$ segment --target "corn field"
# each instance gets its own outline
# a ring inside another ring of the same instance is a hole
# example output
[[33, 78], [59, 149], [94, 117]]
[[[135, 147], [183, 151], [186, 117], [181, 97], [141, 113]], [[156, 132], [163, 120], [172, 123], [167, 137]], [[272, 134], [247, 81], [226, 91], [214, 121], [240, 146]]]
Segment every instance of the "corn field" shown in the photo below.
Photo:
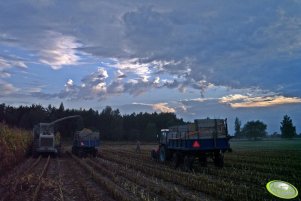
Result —
[[23, 130], [15, 128], [10, 128], [4, 124], [0, 124], [0, 174], [13, 167], [23, 160], [30, 144], [31, 144], [32, 137], [30, 132]]

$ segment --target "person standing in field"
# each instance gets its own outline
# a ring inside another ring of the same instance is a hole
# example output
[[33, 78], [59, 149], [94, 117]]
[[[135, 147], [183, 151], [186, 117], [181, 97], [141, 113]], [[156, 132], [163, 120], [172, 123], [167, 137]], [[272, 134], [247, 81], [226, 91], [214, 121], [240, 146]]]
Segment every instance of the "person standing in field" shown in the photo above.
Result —
[[136, 151], [137, 153], [141, 153], [140, 145], [140, 141], [138, 140], [137, 139], [136, 147]]

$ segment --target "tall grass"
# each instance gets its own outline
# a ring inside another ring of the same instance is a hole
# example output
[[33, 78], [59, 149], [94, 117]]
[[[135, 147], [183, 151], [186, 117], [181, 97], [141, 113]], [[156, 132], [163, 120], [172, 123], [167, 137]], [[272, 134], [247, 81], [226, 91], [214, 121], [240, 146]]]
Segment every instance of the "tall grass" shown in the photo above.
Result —
[[8, 170], [12, 168], [25, 158], [25, 156], [32, 141], [32, 136], [30, 132], [25, 130], [14, 128], [10, 128], [6, 125], [2, 123], [0, 123], [0, 176]]

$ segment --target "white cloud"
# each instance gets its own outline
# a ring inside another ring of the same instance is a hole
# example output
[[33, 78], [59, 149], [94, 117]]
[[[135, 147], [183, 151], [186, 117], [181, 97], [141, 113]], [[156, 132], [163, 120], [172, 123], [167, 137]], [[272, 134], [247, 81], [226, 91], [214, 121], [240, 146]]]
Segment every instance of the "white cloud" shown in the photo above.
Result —
[[200, 102], [208, 101], [209, 100], [213, 100], [213, 98], [193, 98], [185, 101], [189, 101]]
[[4, 82], [0, 80], [0, 96], [3, 96], [12, 94], [18, 91], [19, 89], [12, 85], [12, 84]]
[[153, 104], [152, 107], [153, 109], [161, 112], [168, 113], [175, 113], [176, 111], [175, 109], [169, 106], [168, 107], [168, 103], [155, 103], [157, 104]]
[[232, 94], [234, 95], [230, 95], [222, 97], [220, 100], [221, 103], [227, 103], [235, 101], [244, 100], [248, 99], [249, 97], [249, 96], [238, 94]]
[[11, 65], [14, 66], [22, 68], [27, 68], [28, 66], [22, 61], [13, 61], [12, 60]]
[[150, 107], [154, 110], [159, 112], [168, 113], [175, 113], [176, 111], [175, 109], [169, 106], [168, 107], [168, 103], [163, 103], [165, 102], [160, 103], [150, 104], [144, 103], [140, 103], [134, 102], [131, 104], [138, 105], [148, 106]]
[[156, 77], [154, 81], [152, 82], [155, 84], [159, 84], [160, 82], [160, 77]]
[[126, 77], [126, 76], [122, 71], [118, 69], [116, 73], [117, 74], [117, 78], [121, 79]]
[[103, 68], [99, 67], [98, 70], [99, 76], [100, 76], [105, 79], [109, 77], [107, 71]]
[[3, 68], [1, 69], [6, 68], [11, 66], [7, 61], [0, 57], [0, 68]]
[[97, 85], [92, 87], [94, 93], [95, 92], [97, 94], [102, 92], [106, 92], [107, 89], [106, 84], [107, 83], [98, 83]]
[[68, 79], [67, 84], [69, 86], [73, 86], [73, 80], [72, 79]]
[[144, 77], [150, 74], [150, 72], [149, 65], [147, 64], [140, 63], [138, 59], [136, 58], [132, 59], [125, 59], [121, 60], [115, 59], [115, 64], [112, 65], [112, 67], [116, 67], [119, 70], [121, 70], [125, 72], [131, 72], [136, 74], [142, 77]]
[[27, 66], [24, 61], [23, 62], [20, 58], [8, 56], [5, 58], [4, 58], [0, 56], [0, 70], [2, 69], [13, 68], [11, 67], [27, 68]]
[[80, 60], [80, 56], [78, 56], [78, 53], [77, 48], [81, 48], [81, 45], [77, 40], [75, 37], [58, 33], [59, 32], [47, 31], [49, 32], [45, 32], [43, 39], [40, 39], [39, 43], [43, 46], [38, 49], [38, 53], [40, 57], [40, 62], [44, 64], [49, 65], [52, 69], [56, 70], [62, 68], [63, 66], [70, 65], [78, 65]]
[[220, 103], [226, 103], [230, 105], [231, 107], [236, 108], [244, 108], [265, 107], [269, 107], [278, 105], [291, 104], [300, 104], [301, 102], [301, 98], [297, 97], [291, 97], [277, 96], [279, 95], [273, 96], [251, 96], [238, 94], [234, 94], [234, 95], [225, 96], [220, 99]]
[[73, 88], [73, 80], [72, 79], [68, 79], [67, 83], [65, 85], [65, 90], [68, 92], [72, 90]]
[[11, 74], [7, 72], [3, 71], [0, 71], [0, 78], [7, 78], [11, 77]]
[[99, 67], [97, 71], [93, 73], [89, 74], [91, 75], [85, 76], [82, 80], [82, 82], [87, 86], [94, 86], [99, 84], [100, 83], [106, 82], [105, 81], [109, 76], [107, 72], [104, 68], [100, 67]]

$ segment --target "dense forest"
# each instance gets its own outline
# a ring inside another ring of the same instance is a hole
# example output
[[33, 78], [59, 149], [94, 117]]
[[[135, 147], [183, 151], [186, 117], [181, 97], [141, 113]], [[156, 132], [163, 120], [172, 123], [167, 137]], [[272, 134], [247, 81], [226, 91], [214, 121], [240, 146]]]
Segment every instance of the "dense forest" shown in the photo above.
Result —
[[174, 113], [136, 113], [121, 115], [118, 109], [114, 110], [109, 106], [105, 107], [101, 112], [91, 109], [87, 110], [83, 109], [65, 109], [62, 102], [58, 108], [54, 107], [50, 105], [46, 108], [40, 105], [23, 106], [15, 107], [9, 106], [4, 104], [0, 104], [0, 121], [12, 127], [17, 127], [31, 130], [35, 124], [42, 122], [50, 122], [63, 117], [71, 115], [80, 115], [83, 119], [71, 120], [67, 120], [62, 123], [58, 124], [56, 129], [60, 132], [63, 138], [71, 138], [76, 130], [80, 130], [84, 128], [88, 128], [92, 130], [100, 132], [101, 139], [106, 140], [127, 140], [134, 141], [132, 140], [152, 141], [156, 140], [156, 135], [162, 128], [166, 128], [173, 125], [177, 125], [185, 123], [182, 119], [177, 118]]

